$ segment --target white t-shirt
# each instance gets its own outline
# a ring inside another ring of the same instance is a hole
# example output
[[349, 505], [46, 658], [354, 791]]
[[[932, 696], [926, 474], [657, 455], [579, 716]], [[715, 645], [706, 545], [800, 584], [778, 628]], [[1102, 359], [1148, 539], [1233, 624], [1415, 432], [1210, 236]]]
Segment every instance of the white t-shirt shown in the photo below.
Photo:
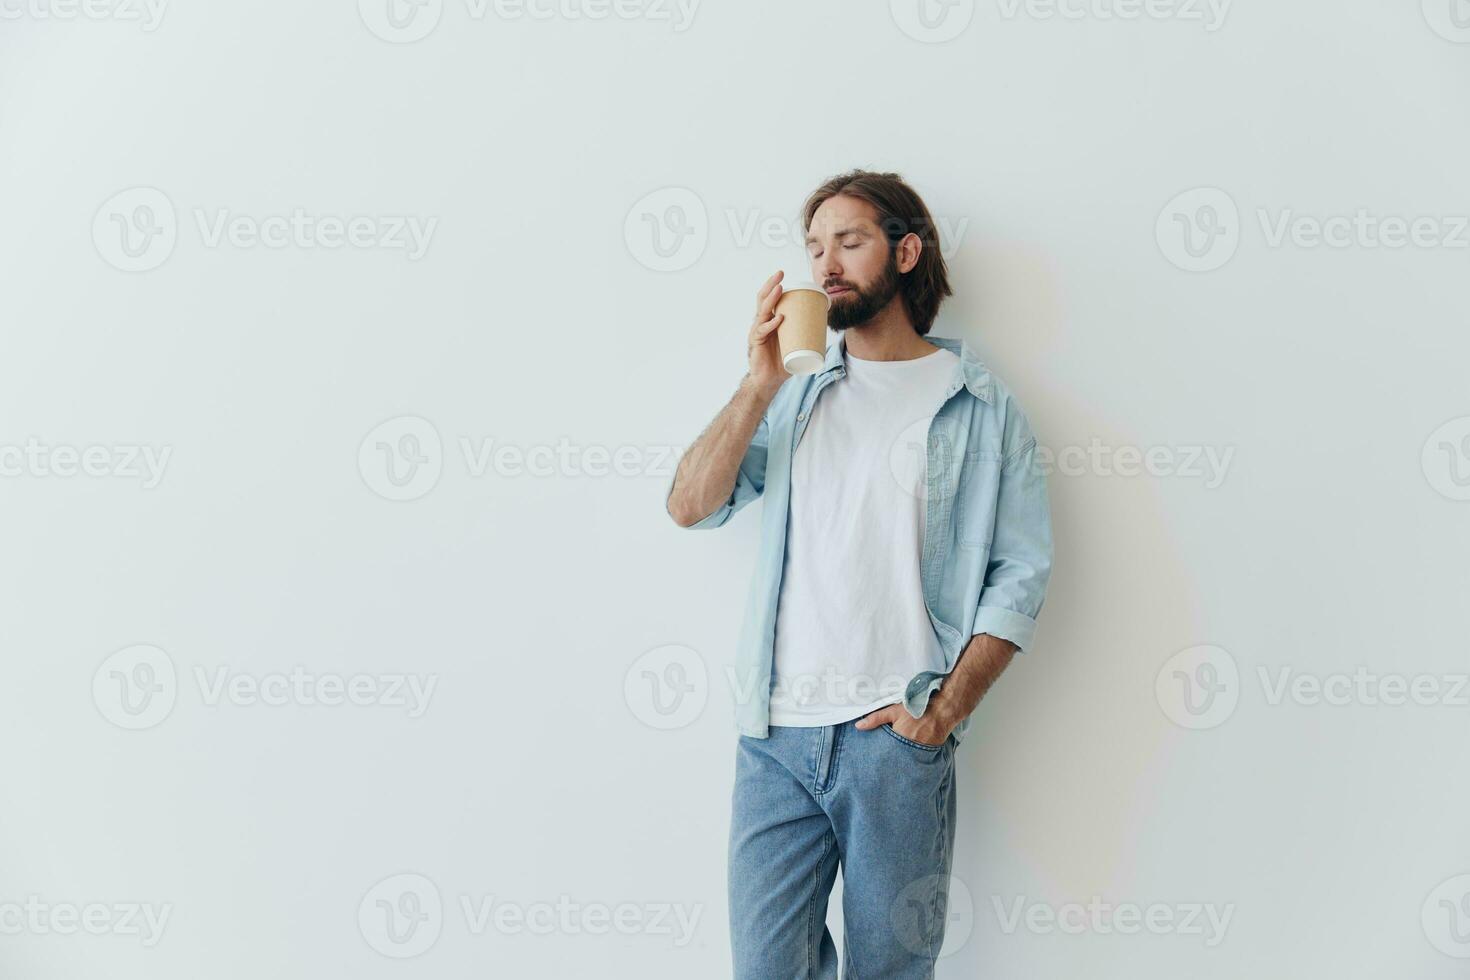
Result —
[[896, 361], [862, 360], [851, 355], [844, 346], [846, 376], [827, 387], [817, 399], [793, 458], [787, 547], [776, 620], [770, 724], [812, 727], [839, 724], [902, 699], [905, 684], [920, 670], [945, 670], [944, 652], [927, 613], [920, 574], [925, 516], [926, 449], [929, 424], [958, 370], [958, 356], [944, 348], [918, 358]]

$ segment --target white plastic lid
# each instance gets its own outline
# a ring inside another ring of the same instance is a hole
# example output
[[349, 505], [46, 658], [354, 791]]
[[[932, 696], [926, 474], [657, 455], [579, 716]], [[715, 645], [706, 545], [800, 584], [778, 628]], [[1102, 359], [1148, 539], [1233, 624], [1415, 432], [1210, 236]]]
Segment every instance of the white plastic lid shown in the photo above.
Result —
[[793, 350], [783, 357], [783, 365], [791, 375], [802, 375], [816, 373], [825, 363], [825, 353], [811, 350]]

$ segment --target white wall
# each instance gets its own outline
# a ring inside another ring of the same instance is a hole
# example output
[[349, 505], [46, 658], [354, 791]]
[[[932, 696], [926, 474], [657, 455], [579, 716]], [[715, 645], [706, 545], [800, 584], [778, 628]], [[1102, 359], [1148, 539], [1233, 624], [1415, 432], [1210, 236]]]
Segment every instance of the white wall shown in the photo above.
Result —
[[[67, 8], [64, 0], [7, 0], [0, 40], [0, 324], [0, 638], [4, 652], [0, 974], [32, 980], [81, 976], [722, 976], [728, 971], [723, 868], [734, 740], [726, 676], [755, 549], [759, 504], [714, 534], [678, 530], [661, 510], [670, 465], [735, 388], [756, 285], [774, 268], [800, 263], [795, 215], [817, 182], [852, 165], [902, 172], [946, 223], [954, 287], [937, 332], [971, 332], [1052, 450], [1084, 453], [1051, 479], [1058, 562], [1036, 645], [987, 698], [961, 756], [957, 900], [940, 977], [1462, 977], [1470, 946], [1469, 850], [1465, 768], [1470, 441], [1464, 97], [1470, 48], [1446, 1], [1233, 4], [1155, 0], [1135, 19], [1104, 18], [1111, 6], [961, 0], [929, 31], [911, 4], [701, 3], [691, 14], [630, 0], [625, 17], [432, 0], [397, 33], [377, 2], [209, 4]], [[674, 715], [658, 714], [642, 676], [663, 658], [689, 666], [692, 690]], [[1120, 934], [1116, 912], [1047, 924], [1094, 900], [1177, 917], [1159, 933]], [[1224, 232], [1191, 272], [1174, 214], [1203, 221], [1210, 203]], [[1205, 713], [1189, 714], [1179, 682], [1207, 662], [1224, 690]], [[378, 902], [422, 895], [420, 930], [396, 944]], [[1363, 669], [1342, 705], [1278, 690]], [[319, 224], [274, 248], [247, 237], [298, 209]], [[419, 436], [416, 479], [393, 487], [376, 443], [410, 450]], [[1308, 224], [1363, 211], [1344, 248], [1310, 243]], [[694, 235], [660, 257], [647, 221], [675, 222], [677, 204]], [[1381, 223], [1422, 218], [1421, 245], [1375, 247]], [[483, 448], [566, 453], [536, 476]], [[624, 475], [587, 475], [584, 452], [627, 448]], [[1118, 476], [1115, 453], [1154, 448], [1155, 475]], [[130, 931], [127, 902], [168, 914], [160, 935]], [[124, 254], [117, 218], [160, 232]], [[1231, 916], [1222, 935], [1188, 916], [1192, 904]], [[356, 682], [365, 705], [315, 703]], [[435, 685], [412, 700], [393, 688], [406, 674]], [[1416, 681], [1422, 704], [1380, 703]], [[330, 246], [354, 215], [361, 245]], [[70, 908], [104, 934], [68, 933]], [[1192, 456], [1229, 460], [1213, 479]]]

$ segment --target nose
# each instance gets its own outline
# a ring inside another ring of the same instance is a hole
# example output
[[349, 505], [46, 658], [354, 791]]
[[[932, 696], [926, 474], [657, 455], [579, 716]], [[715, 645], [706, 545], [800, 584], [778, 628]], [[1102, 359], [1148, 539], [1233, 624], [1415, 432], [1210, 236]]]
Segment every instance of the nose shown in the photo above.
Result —
[[828, 279], [841, 278], [842, 268], [833, 255], [833, 250], [828, 249], [813, 264], [813, 278], [819, 284], [825, 284]]

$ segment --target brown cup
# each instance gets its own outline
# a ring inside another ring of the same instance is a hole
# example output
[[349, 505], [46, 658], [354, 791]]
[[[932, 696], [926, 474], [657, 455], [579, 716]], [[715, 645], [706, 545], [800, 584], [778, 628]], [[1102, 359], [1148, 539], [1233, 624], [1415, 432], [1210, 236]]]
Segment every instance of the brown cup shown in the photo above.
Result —
[[782, 293], [775, 310], [784, 316], [777, 330], [779, 347], [783, 365], [791, 375], [815, 374], [825, 362], [827, 319], [831, 298], [813, 282], [798, 282], [782, 287]]

